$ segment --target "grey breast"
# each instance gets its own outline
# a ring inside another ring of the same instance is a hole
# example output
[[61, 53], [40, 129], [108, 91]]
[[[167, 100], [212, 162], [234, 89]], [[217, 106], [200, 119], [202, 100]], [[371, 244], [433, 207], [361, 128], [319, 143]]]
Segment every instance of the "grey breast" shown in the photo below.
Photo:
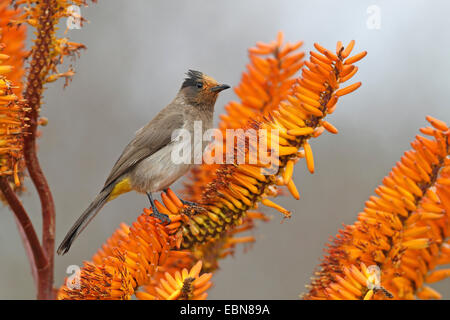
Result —
[[136, 132], [134, 139], [127, 145], [113, 167], [105, 183], [104, 188], [119, 181], [133, 171], [139, 163], [161, 150], [171, 142], [172, 131], [184, 125], [184, 115], [180, 112], [171, 104], [162, 110], [145, 126]]
[[[196, 152], [200, 152], [200, 159], [206, 144], [203, 143], [203, 136], [204, 132], [212, 127], [212, 113], [204, 112], [193, 106], [183, 105], [183, 121], [176, 124], [167, 125], [163, 130], [168, 130], [167, 135], [170, 133], [170, 139], [166, 139], [166, 144], [158, 150], [140, 161], [130, 173], [133, 188], [139, 192], [156, 192], [166, 189], [187, 172], [194, 164], [194, 157]], [[180, 144], [187, 143], [190, 150], [191, 158], [181, 162], [174, 158], [178, 155], [173, 151], [177, 146], [180, 150]], [[190, 133], [190, 139], [173, 139], [177, 137], [176, 130], [180, 128]], [[199, 146], [194, 144], [199, 141], [202, 145], [198, 151]], [[169, 121], [173, 122], [177, 119], [170, 117]], [[201, 130], [194, 131], [196, 127]], [[194, 138], [195, 134], [200, 136]]]

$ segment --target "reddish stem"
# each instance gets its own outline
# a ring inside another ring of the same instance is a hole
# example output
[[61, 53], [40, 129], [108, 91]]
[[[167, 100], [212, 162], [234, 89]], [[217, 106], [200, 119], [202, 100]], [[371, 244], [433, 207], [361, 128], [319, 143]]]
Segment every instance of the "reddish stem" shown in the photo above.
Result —
[[[55, 209], [52, 195], [45, 177], [40, 167], [36, 154], [35, 135], [31, 133], [25, 140], [25, 155], [28, 171], [39, 195], [41, 204], [43, 221], [42, 230], [42, 238], [43, 248], [48, 260], [48, 269], [45, 274], [41, 274], [40, 278], [44, 277], [46, 282], [42, 285], [41, 280], [38, 289], [38, 299], [53, 299], [53, 275], [54, 257], [55, 235]], [[28, 138], [33, 137], [33, 139]]]
[[53, 288], [54, 244], [55, 240], [55, 209], [52, 195], [46, 179], [42, 171], [38, 160], [36, 146], [36, 136], [37, 126], [43, 88], [43, 79], [47, 73], [50, 59], [49, 54], [51, 42], [51, 38], [54, 30], [54, 24], [52, 20], [55, 4], [54, 0], [44, 0], [41, 9], [37, 31], [38, 34], [32, 54], [32, 59], [30, 63], [30, 69], [27, 79], [27, 86], [23, 96], [27, 101], [29, 109], [25, 116], [30, 119], [26, 134], [24, 141], [24, 154], [28, 171], [39, 195], [42, 209], [43, 225], [42, 238], [42, 245], [48, 261], [48, 270], [45, 275], [45, 281], [44, 285], [38, 287], [38, 299], [51, 299], [54, 297]]
[[42, 291], [45, 291], [47, 274], [49, 273], [49, 265], [45, 254], [42, 248], [37, 235], [30, 219], [20, 200], [12, 189], [7, 178], [5, 177], [0, 177], [0, 189], [14, 214], [19, 227], [24, 244], [25, 250], [29, 259], [33, 275], [37, 277], [37, 282], [38, 288], [42, 288]]

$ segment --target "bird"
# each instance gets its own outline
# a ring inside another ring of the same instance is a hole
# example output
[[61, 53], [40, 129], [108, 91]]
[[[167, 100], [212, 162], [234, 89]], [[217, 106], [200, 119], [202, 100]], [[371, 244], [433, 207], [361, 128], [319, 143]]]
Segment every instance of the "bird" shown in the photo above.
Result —
[[[155, 217], [160, 219], [162, 223], [170, 223], [168, 216], [158, 211], [154, 203], [152, 193], [164, 191], [190, 169], [194, 165], [194, 161], [173, 161], [171, 157], [174, 149], [180, 147], [181, 139], [174, 139], [173, 132], [179, 129], [186, 130], [193, 135], [195, 121], [201, 121], [202, 134], [207, 130], [212, 128], [213, 122], [214, 108], [219, 92], [231, 87], [225, 84], [220, 84], [212, 78], [199, 71], [189, 70], [175, 98], [165, 107], [147, 124], [136, 132], [134, 137], [125, 148], [113, 167], [103, 187], [95, 198], [70, 229], [58, 248], [57, 253], [61, 255], [67, 253], [73, 242], [102, 208], [108, 202], [122, 194], [133, 190], [147, 195]], [[190, 202], [182, 200], [185, 204]]]

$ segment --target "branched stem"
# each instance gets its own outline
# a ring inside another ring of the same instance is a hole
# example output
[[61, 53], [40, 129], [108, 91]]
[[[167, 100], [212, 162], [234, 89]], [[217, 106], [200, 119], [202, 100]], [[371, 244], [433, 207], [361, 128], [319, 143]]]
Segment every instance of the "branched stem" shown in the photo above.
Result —
[[52, 20], [53, 12], [55, 5], [53, 0], [46, 0], [43, 5], [41, 14], [39, 20], [38, 35], [32, 55], [31, 65], [27, 80], [27, 85], [24, 96], [28, 103], [29, 111], [25, 114], [30, 120], [24, 143], [24, 154], [28, 171], [39, 195], [42, 209], [43, 225], [42, 240], [43, 248], [48, 260], [48, 271], [46, 275], [46, 286], [38, 288], [38, 299], [49, 299], [53, 298], [53, 276], [54, 254], [55, 228], [55, 211], [53, 198], [49, 186], [40, 166], [37, 155], [36, 144], [36, 135], [43, 85], [42, 80], [48, 71], [49, 57], [49, 48], [54, 27]]
[[46, 276], [49, 272], [49, 265], [45, 254], [42, 248], [37, 235], [30, 219], [20, 200], [12, 189], [7, 178], [5, 177], [0, 177], [0, 189], [14, 214], [18, 223], [24, 243], [25, 250], [28, 256], [32, 270], [33, 275], [37, 283], [39, 292], [44, 292], [46, 289]]

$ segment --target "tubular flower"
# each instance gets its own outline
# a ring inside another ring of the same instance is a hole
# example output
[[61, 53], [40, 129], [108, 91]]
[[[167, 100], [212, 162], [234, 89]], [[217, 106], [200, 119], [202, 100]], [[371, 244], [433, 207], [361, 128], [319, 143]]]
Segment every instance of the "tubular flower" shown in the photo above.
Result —
[[[340, 232], [328, 249], [328, 253], [311, 283], [306, 299], [383, 299], [392, 297], [396, 299], [412, 299], [416, 298], [427, 299], [440, 297], [439, 293], [424, 284], [444, 279], [450, 275], [449, 269], [434, 270], [436, 267], [450, 263], [449, 223], [450, 205], [450, 131], [445, 123], [428, 115], [431, 127], [421, 128], [421, 132], [429, 137], [418, 136], [411, 144], [413, 150], [407, 151], [378, 188], [374, 191], [378, 194], [369, 198], [363, 212], [359, 213], [357, 221]], [[368, 278], [366, 269], [371, 268], [376, 271], [368, 274], [377, 274], [378, 282], [374, 284], [364, 282], [361, 273]]]
[[[6, 54], [6, 47], [4, 43], [0, 43], [0, 176], [11, 176], [11, 182], [16, 189], [21, 186], [23, 163], [23, 133], [25, 125], [24, 104], [14, 92], [15, 84], [10, 80], [9, 76], [15, 67], [9, 64], [10, 56]], [[5, 10], [1, 4], [0, 7], [0, 14], [4, 14]], [[2, 31], [0, 28], [0, 41], [2, 41]], [[10, 54], [13, 51], [9, 50]]]
[[166, 272], [163, 278], [160, 279], [157, 284], [153, 284], [143, 287], [143, 290], [136, 293], [137, 298], [144, 300], [204, 300], [208, 297], [206, 291], [213, 285], [210, 281], [212, 274], [210, 273], [204, 273], [200, 276], [200, 271], [202, 267], [202, 262], [198, 261], [189, 272], [185, 267], [181, 272], [177, 270], [172, 274]]

